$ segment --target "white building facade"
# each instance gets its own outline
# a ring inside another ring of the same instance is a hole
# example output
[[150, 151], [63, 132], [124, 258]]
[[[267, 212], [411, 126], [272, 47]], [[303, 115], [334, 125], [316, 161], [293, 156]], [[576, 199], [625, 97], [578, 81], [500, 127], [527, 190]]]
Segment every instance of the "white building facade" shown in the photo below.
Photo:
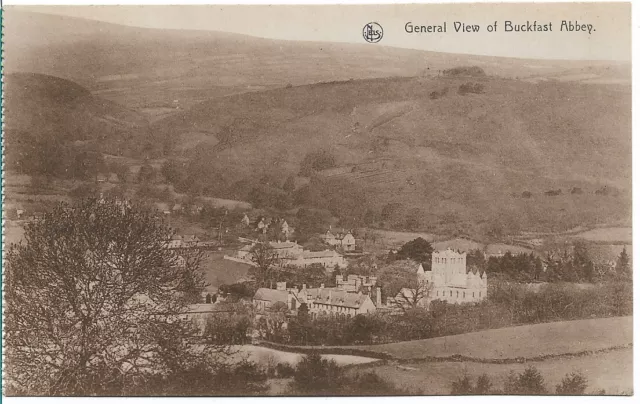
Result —
[[478, 302], [487, 298], [487, 277], [486, 273], [467, 271], [466, 258], [466, 253], [461, 253], [449, 249], [442, 251], [434, 251], [432, 254], [432, 266], [431, 271], [425, 271], [421, 264], [417, 271], [418, 280], [429, 284], [429, 293], [427, 298], [428, 302], [435, 300], [443, 300], [449, 303], [465, 303]]

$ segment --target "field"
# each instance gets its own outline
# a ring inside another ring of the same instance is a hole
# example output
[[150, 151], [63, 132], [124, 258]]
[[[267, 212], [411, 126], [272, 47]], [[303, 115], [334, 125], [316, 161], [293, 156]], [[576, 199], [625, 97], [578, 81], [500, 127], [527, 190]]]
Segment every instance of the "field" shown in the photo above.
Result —
[[[280, 351], [265, 347], [249, 345], [245, 345], [238, 348], [238, 354], [245, 357], [250, 360], [262, 365], [266, 365], [270, 363], [287, 363], [294, 366], [302, 359], [303, 354]], [[340, 366], [371, 363], [379, 361], [378, 359], [349, 355], [326, 354], [321, 356], [326, 359], [333, 360]]]
[[573, 354], [588, 351], [595, 351], [632, 344], [632, 317], [607, 318], [556, 322], [497, 329], [437, 338], [361, 347], [372, 351], [388, 353], [398, 359], [422, 359], [430, 357], [448, 357], [456, 355], [480, 359], [500, 359], [533, 358], [543, 355]]
[[633, 353], [631, 348], [619, 350], [579, 357], [551, 359], [539, 362], [532, 362], [525, 364], [488, 364], [469, 362], [425, 362], [400, 367], [395, 364], [384, 364], [362, 367], [352, 370], [356, 372], [373, 370], [381, 376], [399, 386], [428, 395], [450, 394], [451, 388], [451, 383], [466, 373], [474, 380], [479, 376], [486, 373], [490, 378], [494, 388], [501, 388], [510, 371], [521, 372], [529, 365], [535, 366], [541, 373], [545, 380], [547, 389], [553, 391], [555, 387], [566, 374], [575, 371], [581, 371], [588, 379], [587, 394], [604, 388], [607, 394], [630, 394], [633, 390]]
[[575, 237], [584, 239], [590, 241], [597, 242], [625, 243], [630, 244], [632, 240], [632, 227], [611, 227], [609, 228], [599, 228], [576, 234]]
[[248, 265], [224, 259], [223, 255], [233, 255], [236, 250], [224, 250], [220, 251], [210, 251], [206, 252], [204, 262], [202, 266], [204, 270], [206, 280], [209, 285], [206, 290], [215, 293], [220, 285], [225, 284], [232, 284], [236, 282], [241, 278], [247, 275], [250, 266]]

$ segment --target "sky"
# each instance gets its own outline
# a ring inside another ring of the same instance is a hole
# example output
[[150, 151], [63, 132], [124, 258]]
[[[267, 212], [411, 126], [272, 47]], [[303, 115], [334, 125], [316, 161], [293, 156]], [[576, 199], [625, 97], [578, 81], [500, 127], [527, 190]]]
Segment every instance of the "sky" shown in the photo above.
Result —
[[[430, 4], [380, 5], [305, 5], [301, 6], [281, 5], [276, 6], [254, 5], [224, 6], [20, 6], [24, 10], [92, 19], [125, 25], [153, 28], [186, 29], [224, 31], [274, 39], [343, 42], [366, 44], [361, 33], [365, 23], [375, 21], [385, 29], [383, 39], [377, 44], [371, 44], [442, 52], [543, 59], [615, 60], [631, 61], [631, 8], [629, 3], [604, 3], [574, 3]], [[536, 21], [540, 24], [552, 23], [552, 32], [504, 32], [504, 23], [507, 19], [518, 25]], [[447, 33], [407, 33], [404, 26], [409, 22], [418, 25], [440, 25], [447, 22]], [[583, 24], [592, 24], [592, 32], [560, 32], [562, 20]], [[455, 21], [480, 25], [480, 33], [455, 33], [453, 25]], [[487, 32], [487, 26], [497, 22], [498, 32]]]

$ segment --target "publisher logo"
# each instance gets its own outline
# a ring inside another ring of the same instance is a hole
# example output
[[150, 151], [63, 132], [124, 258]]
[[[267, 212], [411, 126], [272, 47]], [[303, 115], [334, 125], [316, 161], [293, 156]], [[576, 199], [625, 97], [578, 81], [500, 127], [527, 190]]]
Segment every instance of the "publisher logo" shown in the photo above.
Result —
[[382, 39], [383, 35], [383, 29], [380, 24], [374, 22], [370, 22], [364, 26], [363, 31], [363, 36], [366, 41], [370, 43], [377, 43]]

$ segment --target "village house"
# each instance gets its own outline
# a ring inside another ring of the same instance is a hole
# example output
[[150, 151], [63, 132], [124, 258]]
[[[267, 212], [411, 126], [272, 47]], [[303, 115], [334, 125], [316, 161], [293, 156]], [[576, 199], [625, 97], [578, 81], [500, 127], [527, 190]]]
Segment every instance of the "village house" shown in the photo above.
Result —
[[197, 246], [199, 241], [198, 237], [194, 235], [173, 235], [167, 244], [167, 248], [173, 249], [182, 248], [192, 248]]
[[336, 287], [343, 290], [350, 292], [356, 292], [362, 290], [367, 293], [370, 293], [377, 282], [377, 277], [373, 276], [367, 276], [351, 274], [346, 276], [340, 275], [336, 275]]
[[331, 246], [341, 248], [343, 251], [348, 252], [355, 251], [356, 247], [356, 242], [355, 238], [350, 231], [343, 233], [338, 233], [335, 235], [329, 230], [320, 237], [323, 242]]
[[303, 299], [307, 304], [311, 317], [315, 318], [319, 316], [335, 316], [343, 318], [352, 318], [359, 314], [367, 314], [376, 312], [376, 306], [371, 299], [369, 295], [359, 292], [355, 293], [336, 288], [311, 288], [307, 289], [303, 285], [303, 289], [299, 292]]
[[[305, 268], [310, 265], [315, 264], [321, 265], [326, 269], [332, 269], [336, 266], [342, 268], [346, 268], [348, 264], [344, 257], [337, 252], [328, 250], [316, 252], [303, 250], [303, 247], [295, 242], [285, 241], [283, 242], [278, 241], [274, 242], [269, 242], [269, 247], [273, 250], [274, 254], [280, 261], [280, 266], [292, 266], [301, 268]], [[252, 251], [256, 244], [255, 242], [249, 245], [246, 245], [237, 251], [235, 258], [225, 256], [226, 259], [238, 260], [252, 263]]]
[[320, 316], [333, 316], [345, 318], [350, 318], [360, 314], [372, 313], [376, 311], [376, 306], [368, 294], [350, 292], [337, 288], [325, 288], [323, 284], [318, 288], [307, 288], [305, 284], [300, 290], [293, 288], [287, 288], [286, 282], [277, 282], [277, 289], [259, 288], [254, 295], [254, 306], [259, 313], [275, 308], [278, 302], [282, 303], [281, 307], [286, 307], [290, 314], [297, 314], [301, 304], [306, 303], [309, 315], [313, 318]]
[[287, 241], [293, 232], [293, 228], [291, 228], [288, 224], [286, 220], [283, 220], [281, 226], [281, 232]]

